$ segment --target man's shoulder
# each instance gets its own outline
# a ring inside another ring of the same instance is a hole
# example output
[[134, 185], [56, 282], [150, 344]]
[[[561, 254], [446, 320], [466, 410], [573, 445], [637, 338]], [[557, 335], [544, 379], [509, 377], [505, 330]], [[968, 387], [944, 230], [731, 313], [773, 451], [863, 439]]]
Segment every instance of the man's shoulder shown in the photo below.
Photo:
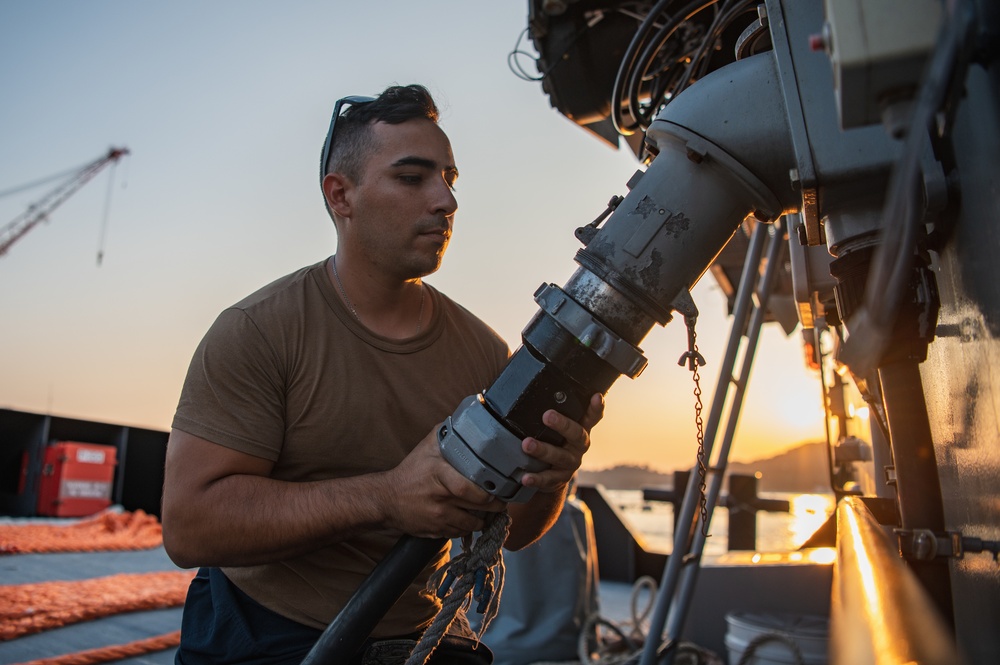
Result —
[[506, 352], [508, 348], [507, 342], [489, 325], [466, 307], [451, 298], [439, 290], [435, 290], [444, 309], [445, 316], [451, 321], [452, 325], [458, 326], [476, 334], [481, 339], [489, 340], [495, 345], [503, 348]]
[[230, 309], [249, 311], [265, 306], [278, 306], [290, 300], [297, 300], [304, 292], [308, 292], [316, 286], [315, 273], [322, 270], [325, 264], [325, 260], [310, 266], [307, 266], [279, 278], [258, 289], [231, 306]]

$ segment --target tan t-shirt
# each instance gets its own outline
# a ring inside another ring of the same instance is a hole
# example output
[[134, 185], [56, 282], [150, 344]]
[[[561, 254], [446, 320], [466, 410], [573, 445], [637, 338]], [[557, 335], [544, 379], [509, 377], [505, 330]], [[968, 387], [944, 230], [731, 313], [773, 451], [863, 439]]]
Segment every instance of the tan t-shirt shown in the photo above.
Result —
[[[410, 339], [395, 341], [372, 334], [344, 307], [327, 275], [324, 261], [278, 280], [221, 313], [193, 355], [172, 427], [236, 450], [274, 461], [273, 478], [291, 481], [309, 481], [363, 474], [395, 467], [428, 432], [453, 412], [463, 397], [485, 390], [502, 369], [510, 350], [498, 335], [464, 308], [431, 287], [426, 287], [434, 309], [429, 327]], [[293, 559], [266, 565], [222, 569], [240, 589], [264, 606], [305, 625], [324, 629], [401, 534], [380, 530]], [[435, 614], [440, 603], [423, 589], [429, 575], [449, 558], [447, 544], [377, 627], [372, 636], [400, 635], [424, 628]]]

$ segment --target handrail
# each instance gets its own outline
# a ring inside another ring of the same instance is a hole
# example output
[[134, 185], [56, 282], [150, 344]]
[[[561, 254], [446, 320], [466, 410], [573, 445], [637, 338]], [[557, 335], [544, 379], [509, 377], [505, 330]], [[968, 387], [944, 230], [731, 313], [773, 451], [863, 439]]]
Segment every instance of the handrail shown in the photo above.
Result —
[[883, 665], [909, 663], [953, 665], [963, 663], [948, 629], [925, 591], [889, 542], [882, 528], [859, 497], [847, 497], [840, 502], [837, 510], [838, 532], [831, 601], [830, 662], [836, 665]]

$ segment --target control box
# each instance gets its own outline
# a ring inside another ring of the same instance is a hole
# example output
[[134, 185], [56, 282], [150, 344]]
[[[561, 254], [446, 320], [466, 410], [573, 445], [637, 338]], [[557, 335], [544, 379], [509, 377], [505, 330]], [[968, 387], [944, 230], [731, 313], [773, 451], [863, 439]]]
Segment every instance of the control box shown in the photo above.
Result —
[[111, 503], [114, 472], [116, 464], [116, 448], [112, 446], [64, 441], [60, 441], [45, 448], [39, 482], [37, 514], [47, 516], [70, 517], [88, 516], [107, 508]]

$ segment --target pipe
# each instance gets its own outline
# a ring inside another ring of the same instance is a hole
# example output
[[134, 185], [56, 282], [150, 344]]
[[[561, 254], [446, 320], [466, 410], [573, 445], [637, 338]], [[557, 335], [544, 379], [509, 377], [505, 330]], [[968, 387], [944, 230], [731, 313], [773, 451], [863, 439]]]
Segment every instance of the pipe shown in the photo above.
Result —
[[834, 571], [831, 603], [830, 662], [836, 665], [915, 663], [938, 665], [963, 663], [945, 625], [922, 587], [899, 558], [895, 548], [890, 546], [881, 527], [858, 496], [840, 500], [837, 511], [837, 555]]
[[382, 618], [432, 558], [439, 553], [448, 539], [419, 538], [410, 536], [403, 536], [375, 568], [324, 632], [303, 661], [301, 665], [323, 665], [345, 662], [357, 653]]
[[[904, 534], [921, 528], [941, 535], [945, 530], [944, 509], [936, 458], [918, 362], [913, 359], [882, 365], [878, 371], [889, 427], [901, 528]], [[947, 623], [953, 623], [953, 601], [951, 592], [950, 569], [947, 559], [933, 556], [925, 561], [908, 553], [908, 562], [916, 577], [922, 582]]]

